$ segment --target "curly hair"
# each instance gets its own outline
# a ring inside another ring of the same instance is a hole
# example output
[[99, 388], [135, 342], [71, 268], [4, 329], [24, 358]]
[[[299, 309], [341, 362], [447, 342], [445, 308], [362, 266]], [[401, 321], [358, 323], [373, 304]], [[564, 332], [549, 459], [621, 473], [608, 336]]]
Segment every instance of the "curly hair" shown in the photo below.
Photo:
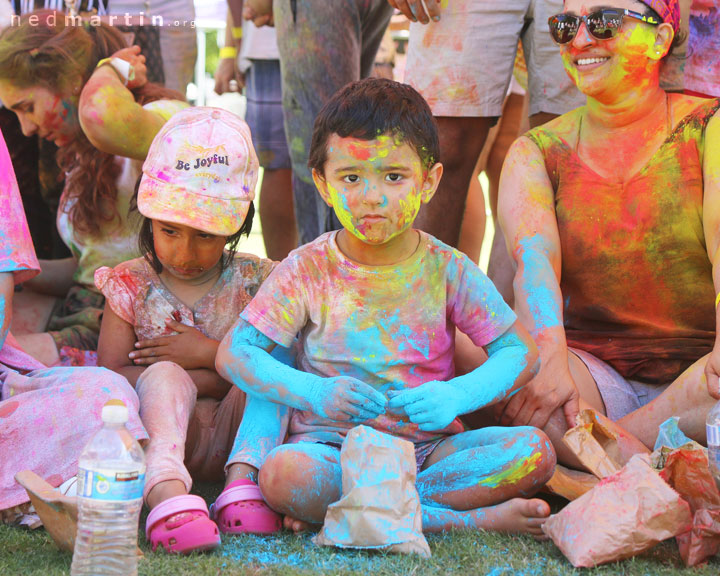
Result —
[[[0, 79], [8, 81], [21, 88], [39, 86], [56, 93], [68, 91], [72, 80], [80, 77], [83, 85], [88, 81], [99, 61], [128, 46], [123, 34], [113, 27], [99, 23], [91, 25], [60, 12], [41, 10], [23, 15], [18, 24], [14, 23], [0, 33]], [[98, 235], [103, 223], [111, 222], [119, 217], [116, 206], [117, 190], [116, 182], [120, 169], [114, 156], [96, 149], [81, 131], [79, 135], [71, 144], [60, 148], [57, 154], [57, 163], [66, 176], [66, 183], [59, 210], [67, 211], [72, 227], [81, 234]], [[140, 105], [164, 98], [185, 100], [181, 94], [158, 85], [147, 84], [133, 91], [135, 99]]]

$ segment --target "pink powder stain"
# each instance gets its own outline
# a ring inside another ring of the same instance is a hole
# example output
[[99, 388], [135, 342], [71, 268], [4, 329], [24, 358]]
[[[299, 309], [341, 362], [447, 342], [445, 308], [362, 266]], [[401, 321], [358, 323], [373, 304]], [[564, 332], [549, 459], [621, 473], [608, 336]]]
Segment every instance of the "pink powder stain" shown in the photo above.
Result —
[[356, 159], [364, 161], [369, 160], [371, 155], [371, 151], [369, 147], [365, 146], [359, 146], [356, 144], [349, 144], [348, 147], [350, 154]]

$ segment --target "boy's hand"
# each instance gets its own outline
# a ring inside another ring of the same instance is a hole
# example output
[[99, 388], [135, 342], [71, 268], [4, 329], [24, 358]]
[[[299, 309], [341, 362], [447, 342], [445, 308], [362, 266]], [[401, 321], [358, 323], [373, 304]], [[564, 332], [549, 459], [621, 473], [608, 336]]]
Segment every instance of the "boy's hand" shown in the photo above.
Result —
[[137, 350], [130, 353], [129, 357], [135, 365], [145, 366], [162, 361], [169, 361], [174, 362], [186, 370], [204, 368], [214, 369], [214, 361], [219, 343], [207, 337], [196, 328], [168, 319], [165, 324], [179, 334], [166, 336], [140, 341], [135, 344]]
[[387, 400], [385, 396], [371, 386], [355, 378], [344, 376], [335, 377], [322, 379], [321, 384], [315, 391], [314, 397], [310, 401], [312, 411], [323, 417], [338, 421], [361, 422], [375, 418], [385, 412], [385, 407]]
[[410, 421], [418, 425], [419, 430], [430, 431], [440, 430], [450, 425], [459, 414], [459, 407], [463, 405], [463, 393], [447, 382], [441, 381], [429, 381], [413, 389], [402, 391], [389, 391], [391, 399], [388, 403], [388, 408], [394, 411], [404, 411]]

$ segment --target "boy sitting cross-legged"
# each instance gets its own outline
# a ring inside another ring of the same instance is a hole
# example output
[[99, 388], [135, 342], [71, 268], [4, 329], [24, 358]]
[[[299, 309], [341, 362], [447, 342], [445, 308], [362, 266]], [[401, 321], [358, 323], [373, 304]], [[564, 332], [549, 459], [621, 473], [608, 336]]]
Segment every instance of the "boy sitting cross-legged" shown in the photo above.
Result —
[[[550, 512], [546, 502], [528, 498], [552, 476], [556, 456], [544, 433], [531, 427], [493, 428], [465, 431], [457, 417], [497, 402], [527, 383], [536, 370], [537, 352], [534, 343], [486, 276], [467, 257], [425, 233], [411, 228], [421, 205], [431, 200], [442, 174], [436, 126], [425, 100], [411, 87], [388, 80], [367, 79], [347, 85], [328, 102], [316, 120], [309, 162], [320, 194], [333, 209], [344, 227], [297, 249], [274, 270], [223, 341], [217, 355], [218, 372], [252, 395], [294, 408], [289, 419], [288, 443], [273, 449], [262, 464], [258, 482], [270, 507], [286, 515], [286, 526], [297, 529], [305, 523], [322, 524], [328, 505], [341, 498], [340, 447], [348, 430], [360, 423], [415, 443], [418, 470], [417, 485], [422, 505], [424, 531], [438, 531], [453, 528], [478, 528], [543, 535], [540, 527]], [[453, 360], [455, 327], [488, 352], [489, 359], [471, 373], [455, 378]], [[268, 354], [277, 345], [288, 348], [299, 333], [298, 370], [282, 364]], [[258, 462], [251, 453], [268, 445], [268, 438], [240, 438], [246, 452], [233, 458]]]

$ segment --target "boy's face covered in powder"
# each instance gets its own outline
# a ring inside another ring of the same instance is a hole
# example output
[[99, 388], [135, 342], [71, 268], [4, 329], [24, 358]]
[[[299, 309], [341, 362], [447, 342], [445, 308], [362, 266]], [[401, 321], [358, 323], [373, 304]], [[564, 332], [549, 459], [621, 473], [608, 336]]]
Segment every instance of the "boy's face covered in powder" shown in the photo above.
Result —
[[14, 111], [18, 117], [23, 132], [27, 137], [36, 134], [41, 138], [52, 141], [58, 146], [66, 146], [75, 140], [79, 134], [80, 128], [77, 111], [78, 97], [73, 95], [61, 95], [41, 86], [34, 86], [20, 89], [7, 80], [0, 80], [0, 99], [6, 107]]
[[409, 231], [422, 203], [428, 202], [434, 193], [442, 170], [438, 163], [429, 170], [424, 168], [420, 158], [412, 146], [391, 135], [382, 135], [372, 141], [349, 137], [344, 138], [332, 133], [327, 143], [327, 161], [324, 168], [324, 177], [314, 170], [313, 175], [318, 189], [325, 200], [334, 210], [343, 227], [356, 238], [369, 245], [382, 245]]

